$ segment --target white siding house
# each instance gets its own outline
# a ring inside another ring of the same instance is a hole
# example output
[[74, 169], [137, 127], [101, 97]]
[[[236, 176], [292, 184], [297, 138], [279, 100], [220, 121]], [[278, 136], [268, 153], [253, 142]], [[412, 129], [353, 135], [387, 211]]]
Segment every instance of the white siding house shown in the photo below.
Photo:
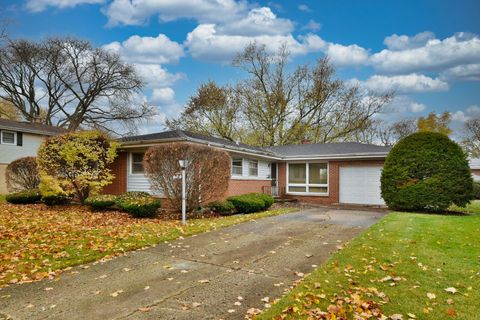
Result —
[[5, 179], [5, 171], [7, 166], [13, 161], [23, 157], [32, 156], [36, 156], [40, 144], [49, 136], [59, 134], [62, 130], [56, 127], [49, 126], [36, 123], [28, 123], [9, 120], [4, 119], [0, 119], [0, 194], [4, 194], [8, 192]]

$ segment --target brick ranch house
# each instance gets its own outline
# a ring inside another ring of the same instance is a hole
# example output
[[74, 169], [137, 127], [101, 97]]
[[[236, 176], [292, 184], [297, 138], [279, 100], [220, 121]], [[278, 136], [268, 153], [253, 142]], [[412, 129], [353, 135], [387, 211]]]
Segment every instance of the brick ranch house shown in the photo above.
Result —
[[112, 166], [112, 170], [115, 176], [113, 183], [104, 189], [104, 193], [119, 194], [128, 191], [144, 191], [162, 197], [151, 190], [149, 181], [143, 170], [143, 155], [148, 148], [161, 143], [174, 142], [196, 143], [209, 146], [227, 151], [232, 158], [231, 177], [225, 197], [253, 192], [261, 192], [287, 198], [294, 198], [300, 201], [321, 204], [335, 204], [339, 203], [367, 205], [385, 205], [380, 193], [380, 178], [382, 166], [391, 147], [387, 147], [350, 142], [342, 143], [290, 145], [266, 148], [256, 147], [219, 138], [211, 137], [179, 130], [127, 137], [119, 140], [121, 144], [118, 156]]

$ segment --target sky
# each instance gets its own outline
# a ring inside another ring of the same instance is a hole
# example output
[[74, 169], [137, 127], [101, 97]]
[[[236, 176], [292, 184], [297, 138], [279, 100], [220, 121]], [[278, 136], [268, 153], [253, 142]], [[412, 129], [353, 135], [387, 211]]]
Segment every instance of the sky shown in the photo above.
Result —
[[262, 44], [272, 53], [285, 42], [292, 54], [291, 65], [314, 64], [316, 60], [327, 55], [336, 68], [338, 78], [374, 92], [396, 90], [396, 97], [378, 117], [387, 121], [418, 117], [433, 112], [452, 112], [452, 128], [460, 129], [465, 121], [480, 115], [480, 0], [405, 0], [401, 1], [361, 0], [273, 1], [195, 0], [1, 0], [0, 15], [10, 20], [9, 33], [11, 37], [38, 40], [51, 36], [73, 36], [89, 40], [95, 45], [119, 54], [126, 62], [133, 63], [146, 85], [141, 99], [156, 107], [159, 114], [139, 129], [141, 133], [161, 131], [164, 119], [179, 116], [184, 105], [202, 82], [213, 80], [221, 84], [232, 83], [246, 75], [231, 66], [231, 59], [252, 41]]

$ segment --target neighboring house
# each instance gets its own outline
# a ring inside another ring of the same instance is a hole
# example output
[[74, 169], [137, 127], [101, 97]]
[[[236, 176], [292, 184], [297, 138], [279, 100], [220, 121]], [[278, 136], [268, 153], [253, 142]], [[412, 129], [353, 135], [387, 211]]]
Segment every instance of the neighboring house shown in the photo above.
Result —
[[232, 159], [232, 168], [231, 177], [225, 197], [252, 192], [263, 192], [278, 196], [297, 199], [301, 201], [322, 204], [334, 204], [338, 203], [372, 205], [385, 205], [380, 193], [380, 176], [384, 161], [391, 147], [387, 147], [349, 142], [343, 143], [290, 145], [267, 148], [255, 147], [240, 143], [179, 130], [128, 137], [120, 140], [121, 144], [119, 155], [112, 167], [116, 177], [113, 183], [104, 189], [105, 193], [119, 194], [128, 191], [145, 191], [154, 194], [144, 173], [142, 164], [144, 152], [151, 146], [168, 142], [183, 142], [207, 145], [228, 151]]
[[474, 181], [479, 181], [480, 183], [480, 158], [474, 158], [469, 160], [470, 165], [470, 169], [471, 169]]
[[29, 123], [3, 119], [0, 119], [0, 195], [8, 192], [6, 187], [5, 172], [7, 165], [16, 159], [28, 156], [36, 156], [38, 148], [42, 142], [46, 139], [46, 137], [58, 134], [62, 132], [61, 128], [35, 123]]

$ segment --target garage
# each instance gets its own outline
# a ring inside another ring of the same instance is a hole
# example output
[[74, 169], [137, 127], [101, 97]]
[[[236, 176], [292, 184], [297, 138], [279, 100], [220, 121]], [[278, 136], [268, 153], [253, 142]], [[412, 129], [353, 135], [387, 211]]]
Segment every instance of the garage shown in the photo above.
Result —
[[347, 204], [381, 205], [385, 204], [381, 197], [380, 182], [382, 166], [340, 166], [339, 193], [339, 202]]

